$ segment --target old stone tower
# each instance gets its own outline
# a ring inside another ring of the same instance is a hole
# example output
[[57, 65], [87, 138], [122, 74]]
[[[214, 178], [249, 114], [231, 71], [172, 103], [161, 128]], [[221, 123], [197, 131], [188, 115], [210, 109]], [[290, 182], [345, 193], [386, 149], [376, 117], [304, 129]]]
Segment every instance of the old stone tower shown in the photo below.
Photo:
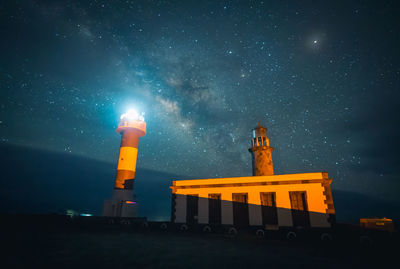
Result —
[[267, 130], [265, 127], [261, 126], [259, 122], [257, 127], [253, 129], [252, 147], [249, 150], [252, 156], [253, 176], [267, 176], [274, 175], [272, 159], [272, 151], [275, 149], [269, 145], [269, 140], [267, 137]]

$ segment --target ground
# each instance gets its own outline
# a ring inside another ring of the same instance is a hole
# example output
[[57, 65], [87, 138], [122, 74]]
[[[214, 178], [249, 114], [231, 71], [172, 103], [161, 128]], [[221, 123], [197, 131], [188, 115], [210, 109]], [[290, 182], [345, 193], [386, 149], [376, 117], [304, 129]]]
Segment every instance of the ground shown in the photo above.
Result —
[[309, 242], [299, 241], [295, 242], [266, 238], [259, 238], [249, 235], [240, 235], [233, 238], [226, 235], [185, 232], [163, 231], [156, 229], [143, 230], [130, 228], [90, 229], [90, 225], [81, 226], [70, 229], [65, 226], [55, 223], [41, 226], [35, 225], [17, 224], [2, 230], [3, 246], [7, 246], [3, 261], [7, 264], [2, 268], [156, 268], [251, 268], [255, 267], [264, 268], [364, 268], [378, 264], [384, 265], [388, 263], [391, 256], [395, 252], [382, 251], [380, 246], [367, 248], [339, 243], [324, 245], [319, 242]]

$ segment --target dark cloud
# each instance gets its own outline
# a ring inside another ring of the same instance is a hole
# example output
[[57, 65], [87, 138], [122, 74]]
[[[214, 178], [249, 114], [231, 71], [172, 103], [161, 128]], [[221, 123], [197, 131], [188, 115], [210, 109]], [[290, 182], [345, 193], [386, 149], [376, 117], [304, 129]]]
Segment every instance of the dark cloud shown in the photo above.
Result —
[[[4, 179], [0, 183], [0, 213], [60, 213], [64, 214], [66, 209], [72, 209], [82, 212], [100, 215], [102, 211], [103, 201], [111, 197], [115, 173], [115, 164], [106, 163], [66, 153], [61, 154], [29, 148], [0, 144], [0, 161], [3, 165], [2, 175]], [[144, 169], [139, 169], [136, 174], [135, 185], [135, 191], [137, 196], [140, 216], [144, 216], [151, 220], [170, 220], [171, 192], [169, 188], [173, 179], [188, 179], [186, 177]], [[358, 222], [360, 217], [395, 216], [399, 209], [394, 205], [388, 204], [381, 200], [353, 192], [333, 190], [338, 221]], [[19, 169], [21, 163], [24, 163], [24, 170]]]
[[[92, 214], [101, 215], [104, 200], [109, 199], [112, 195], [116, 166], [112, 163], [107, 163], [67, 153], [58, 153], [0, 143], [0, 161], [3, 165], [2, 175], [3, 179], [0, 183], [0, 212], [5, 213], [60, 213], [64, 214], [67, 209], [71, 209]], [[170, 199], [171, 195], [169, 187], [173, 179], [185, 179], [185, 177], [172, 174], [159, 172], [146, 169], [137, 169], [135, 188], [139, 205], [139, 214], [153, 220], [168, 220], [170, 211]], [[24, 164], [24, 169], [20, 168], [20, 163]]]
[[[399, 169], [400, 165], [400, 142], [398, 138], [400, 137], [400, 101], [396, 98], [391, 99], [387, 98], [384, 102], [380, 100], [374, 104], [361, 115], [354, 119], [345, 126], [344, 132], [350, 132], [358, 141], [358, 151], [361, 159], [363, 160], [362, 164], [354, 165], [353, 169], [360, 171], [372, 171], [378, 174], [396, 174], [400, 175]], [[394, 93], [393, 97], [399, 94]]]

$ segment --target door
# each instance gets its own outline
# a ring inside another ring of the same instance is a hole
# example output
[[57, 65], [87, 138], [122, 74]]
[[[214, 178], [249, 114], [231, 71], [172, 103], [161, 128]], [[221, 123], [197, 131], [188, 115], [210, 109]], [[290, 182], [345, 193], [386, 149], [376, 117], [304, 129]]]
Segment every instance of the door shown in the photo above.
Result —
[[261, 199], [262, 215], [262, 219], [263, 225], [277, 225], [278, 223], [277, 213], [276, 202], [276, 194], [273, 192], [270, 192], [266, 193], [260, 193]]
[[310, 225], [309, 214], [308, 209], [306, 192], [304, 191], [300, 191], [298, 192], [289, 192], [292, 212], [293, 226], [298, 227], [309, 227]]
[[208, 195], [209, 199], [209, 224], [221, 224], [221, 194], [210, 194]]
[[186, 222], [189, 224], [194, 224], [198, 223], [198, 195], [192, 194], [194, 195], [187, 195]]
[[248, 226], [249, 224], [249, 219], [248, 202], [248, 198], [247, 193], [236, 193], [232, 194], [233, 208], [233, 215], [234, 225], [237, 226]]

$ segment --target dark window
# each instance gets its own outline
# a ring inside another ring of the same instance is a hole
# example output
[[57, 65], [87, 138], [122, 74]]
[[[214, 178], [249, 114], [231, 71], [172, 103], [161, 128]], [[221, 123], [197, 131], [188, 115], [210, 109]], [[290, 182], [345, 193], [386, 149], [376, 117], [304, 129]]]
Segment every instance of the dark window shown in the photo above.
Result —
[[289, 192], [292, 212], [293, 226], [298, 227], [308, 227], [310, 226], [309, 215], [308, 209], [306, 192], [304, 191], [299, 191], [297, 192]]
[[197, 223], [198, 221], [198, 195], [194, 194], [190, 194], [192, 195], [187, 195], [187, 202], [186, 219], [187, 223], [192, 224]]
[[236, 193], [232, 194], [233, 211], [233, 215], [234, 225], [239, 226], [248, 226], [249, 224], [249, 220], [248, 201], [248, 197], [246, 193]]
[[273, 192], [270, 192], [266, 193], [260, 193], [262, 211], [262, 215], [263, 225], [270, 224], [274, 225], [279, 223], [278, 222], [277, 214], [276, 201], [276, 194]]
[[209, 223], [212, 224], [221, 224], [221, 194], [210, 194], [208, 195], [209, 201]]
[[174, 223], [176, 218], [176, 211], [175, 213], [176, 207], [176, 196], [177, 196], [176, 194], [172, 194], [171, 205], [171, 222]]

